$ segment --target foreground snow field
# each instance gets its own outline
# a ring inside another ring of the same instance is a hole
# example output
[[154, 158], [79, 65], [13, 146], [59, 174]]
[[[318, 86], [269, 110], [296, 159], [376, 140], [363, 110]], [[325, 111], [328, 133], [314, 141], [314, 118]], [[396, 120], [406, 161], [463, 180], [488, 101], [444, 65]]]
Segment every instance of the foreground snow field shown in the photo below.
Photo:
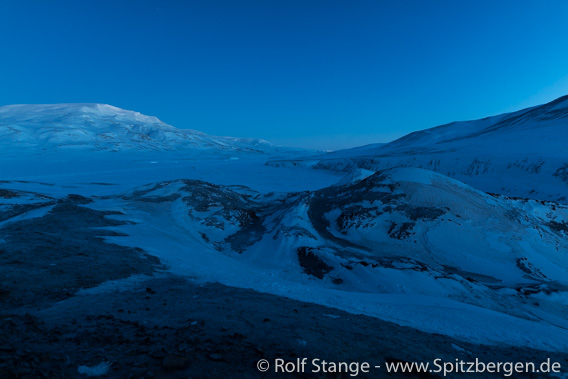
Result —
[[[405, 139], [365, 151], [387, 155], [371, 163], [352, 152], [338, 152], [334, 157], [299, 158], [311, 152], [275, 147], [263, 141], [208, 136], [202, 133], [175, 129], [152, 117], [97, 104], [0, 107], [0, 131], [4, 145], [0, 159], [0, 257], [2, 317], [19, 320], [3, 331], [9, 336], [20, 328], [31, 334], [24, 313], [53, 327], [58, 321], [88, 317], [89, 301], [110, 301], [116, 309], [97, 310], [125, 322], [140, 305], [135, 299], [131, 310], [116, 299], [140, 294], [151, 280], [167, 294], [168, 282], [197, 297], [201, 287], [246, 294], [246, 301], [269, 305], [284, 297], [297, 308], [301, 302], [321, 305], [299, 319], [299, 328], [310, 318], [320, 318], [326, 331], [333, 312], [368, 323], [397, 323], [396, 345], [412, 334], [424, 348], [435, 350], [427, 335], [448, 346], [468, 344], [467, 351], [497, 358], [507, 350], [517, 358], [554, 355], [561, 361], [568, 347], [568, 206], [562, 204], [568, 186], [553, 168], [568, 157], [551, 142], [550, 157], [535, 171], [520, 170], [518, 175], [495, 168], [473, 175], [447, 175], [447, 169], [463, 156], [472, 157], [478, 142], [455, 146], [453, 141], [475, 141], [481, 137], [497, 168], [495, 134], [510, 132], [516, 142], [506, 152], [506, 160], [525, 159], [526, 138], [536, 127], [546, 141], [550, 132], [565, 134], [565, 98], [548, 107], [485, 120], [417, 133], [404, 149], [455, 147], [440, 150], [440, 164], [425, 170], [422, 160], [402, 149]], [[180, 323], [180, 315], [161, 315], [159, 311], [182, 312], [165, 304], [174, 300], [163, 293], [161, 302], [154, 302], [149, 320], [166, 328], [168, 316]], [[506, 191], [482, 192], [494, 188], [491, 174], [512, 182]], [[349, 338], [350, 325], [337, 322], [339, 339]], [[544, 160], [540, 145], [527, 153]], [[198, 316], [205, 322], [216, 302]], [[291, 350], [290, 343], [283, 334], [279, 343]], [[192, 299], [181, 298], [187, 314]], [[91, 356], [86, 367], [101, 363]], [[530, 193], [529, 199], [510, 196]], [[310, 340], [299, 333], [295, 340]], [[270, 312], [269, 321], [279, 316]], [[534, 178], [545, 182], [541, 188]], [[531, 181], [531, 190], [522, 186]]]

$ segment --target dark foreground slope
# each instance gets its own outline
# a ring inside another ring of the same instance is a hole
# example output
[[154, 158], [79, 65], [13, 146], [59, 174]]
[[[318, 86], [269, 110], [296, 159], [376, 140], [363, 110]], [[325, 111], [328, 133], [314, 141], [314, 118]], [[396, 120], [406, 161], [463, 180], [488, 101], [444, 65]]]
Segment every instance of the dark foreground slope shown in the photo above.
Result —
[[[297, 358], [317, 358], [338, 362], [368, 362], [382, 366], [361, 377], [399, 376], [386, 374], [384, 362], [411, 361], [431, 361], [437, 358], [452, 362], [458, 359], [468, 361], [477, 358], [486, 362], [509, 361], [545, 361], [548, 357], [566, 367], [568, 363], [568, 354], [547, 353], [536, 350], [476, 345], [456, 341], [445, 336], [429, 334], [376, 319], [276, 296], [214, 284], [198, 285], [178, 277], [165, 274], [140, 282], [124, 290], [79, 295], [40, 309], [14, 310], [0, 314], [0, 378], [33, 378], [38, 377], [61, 378], [87, 377], [78, 373], [87, 368], [110, 366], [105, 378], [178, 378], [245, 377], [256, 378], [283, 377], [348, 377], [335, 374], [275, 374], [273, 369], [261, 374], [257, 369], [257, 360], [266, 359], [272, 363], [276, 357], [295, 362]], [[415, 374], [401, 377], [440, 377], [433, 374]]]

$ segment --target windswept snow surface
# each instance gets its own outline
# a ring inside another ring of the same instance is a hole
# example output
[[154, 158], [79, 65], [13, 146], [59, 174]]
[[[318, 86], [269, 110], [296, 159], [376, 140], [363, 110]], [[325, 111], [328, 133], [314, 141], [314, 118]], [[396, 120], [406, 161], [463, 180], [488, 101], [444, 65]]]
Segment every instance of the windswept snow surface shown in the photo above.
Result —
[[487, 192], [568, 203], [568, 157], [566, 145], [568, 138], [568, 95], [547, 104], [497, 116], [472, 121], [456, 122], [412, 133], [390, 143], [370, 145], [297, 160], [274, 160], [271, 165], [302, 165], [316, 168], [348, 172], [355, 168], [371, 170], [378, 170], [395, 167], [413, 167], [429, 169], [457, 179]]

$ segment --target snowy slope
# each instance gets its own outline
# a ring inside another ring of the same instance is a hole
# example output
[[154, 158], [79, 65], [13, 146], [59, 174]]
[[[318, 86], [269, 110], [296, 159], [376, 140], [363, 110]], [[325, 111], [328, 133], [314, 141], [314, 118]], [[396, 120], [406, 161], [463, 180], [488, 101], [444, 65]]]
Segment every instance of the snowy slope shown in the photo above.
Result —
[[316, 190], [292, 193], [259, 193], [243, 186], [221, 186], [198, 180], [175, 180], [150, 184], [118, 197], [109, 195], [92, 206], [121, 212], [130, 223], [116, 230], [131, 237], [111, 238], [112, 242], [143, 248], [169, 265], [174, 272], [198, 279], [277, 294], [370, 315], [431, 332], [442, 333], [470, 341], [528, 346], [554, 350], [567, 348], [568, 326], [568, 255], [568, 208], [552, 203], [491, 196], [435, 172], [411, 168], [384, 170], [364, 179]]
[[194, 130], [178, 129], [164, 123], [157, 118], [103, 104], [55, 104], [51, 105], [12, 105], [0, 107], [0, 147], [2, 151], [31, 152], [66, 150], [111, 151], [156, 151], [191, 150], [224, 152], [223, 151], [259, 153], [276, 150], [274, 146], [264, 140], [210, 136]]
[[[568, 95], [547, 104], [480, 120], [452, 123], [413, 133], [387, 144], [368, 145], [361, 148], [340, 151], [321, 156], [308, 158], [293, 162], [318, 168], [345, 171], [349, 171], [355, 167], [371, 170], [405, 166], [423, 168], [436, 171], [460, 180], [484, 191], [537, 199], [568, 201], [568, 150], [565, 145], [568, 140]], [[284, 165], [291, 163], [279, 161], [271, 164]]]

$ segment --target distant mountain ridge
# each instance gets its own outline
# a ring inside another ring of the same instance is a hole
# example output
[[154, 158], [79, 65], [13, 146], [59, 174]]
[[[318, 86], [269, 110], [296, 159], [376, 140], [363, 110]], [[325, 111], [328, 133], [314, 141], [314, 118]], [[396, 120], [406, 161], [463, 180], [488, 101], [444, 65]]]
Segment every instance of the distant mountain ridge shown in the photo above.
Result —
[[507, 195], [564, 202], [568, 201], [568, 149], [566, 145], [568, 138], [568, 96], [564, 96], [546, 104], [479, 120], [455, 122], [412, 133], [387, 144], [375, 144], [292, 161], [272, 161], [270, 165], [306, 165], [315, 168], [349, 172], [362, 169], [375, 171], [396, 167], [414, 167], [432, 170], [457, 179], [484, 191]]
[[[546, 104], [525, 109], [515, 112], [489, 117], [479, 120], [455, 122], [417, 132], [411, 133], [383, 146], [385, 151], [396, 151], [413, 147], [426, 146], [438, 148], [441, 152], [445, 144], [454, 144], [460, 141], [467, 141], [472, 139], [512, 133], [540, 129], [549, 129], [560, 132], [557, 136], [568, 135], [568, 95], [567, 95]], [[554, 139], [546, 140], [547, 145], [543, 146], [539, 139], [523, 141], [528, 151], [533, 147], [556, 148], [548, 153], [565, 155], [565, 149], [552, 143]], [[505, 144], [516, 143], [522, 141], [505, 141]]]
[[138, 151], [166, 151], [190, 149], [199, 150], [234, 151], [256, 153], [262, 153], [276, 148], [265, 140], [228, 137], [211, 136], [198, 131], [186, 129], [178, 129], [161, 121], [158, 118], [104, 104], [79, 104], [11, 105], [0, 107], [0, 145], [5, 149], [24, 149], [36, 151], [71, 149], [76, 150], [113, 151], [133, 150]]

